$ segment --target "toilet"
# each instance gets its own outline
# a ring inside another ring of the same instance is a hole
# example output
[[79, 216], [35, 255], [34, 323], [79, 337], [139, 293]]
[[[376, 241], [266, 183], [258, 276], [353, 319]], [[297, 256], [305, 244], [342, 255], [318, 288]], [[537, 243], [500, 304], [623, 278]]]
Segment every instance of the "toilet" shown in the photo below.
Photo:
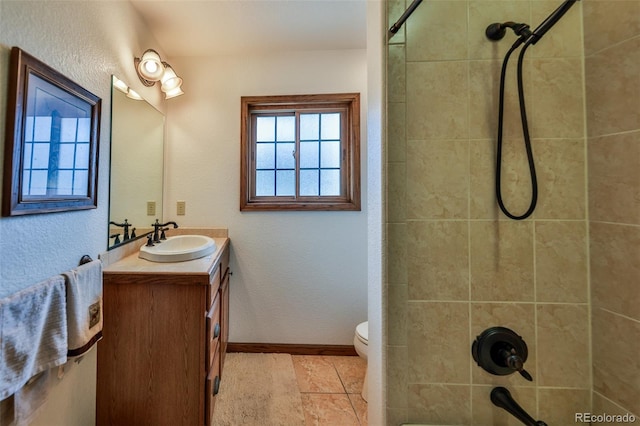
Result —
[[[368, 357], [368, 320], [357, 325], [355, 332], [354, 339], [354, 346], [357, 353], [361, 358], [367, 361]], [[363, 386], [361, 394], [363, 399], [367, 402], [368, 379], [368, 366], [365, 374]]]

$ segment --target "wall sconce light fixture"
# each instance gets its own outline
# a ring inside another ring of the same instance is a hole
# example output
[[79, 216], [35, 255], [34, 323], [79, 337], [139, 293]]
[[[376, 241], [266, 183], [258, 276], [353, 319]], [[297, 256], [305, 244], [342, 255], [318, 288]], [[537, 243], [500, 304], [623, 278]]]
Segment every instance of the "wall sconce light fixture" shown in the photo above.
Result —
[[167, 62], [162, 61], [159, 54], [155, 50], [147, 49], [143, 54], [141, 58], [134, 58], [134, 64], [138, 75], [142, 83], [146, 86], [150, 87], [159, 81], [161, 85], [161, 89], [165, 94], [165, 99], [169, 99], [184, 94], [181, 88], [182, 80]]
[[124, 81], [120, 80], [114, 76], [112, 76], [113, 80], [113, 86], [117, 89], [124, 93], [127, 97], [136, 100], [143, 100], [143, 98], [136, 92], [132, 89], [128, 87], [128, 86]]

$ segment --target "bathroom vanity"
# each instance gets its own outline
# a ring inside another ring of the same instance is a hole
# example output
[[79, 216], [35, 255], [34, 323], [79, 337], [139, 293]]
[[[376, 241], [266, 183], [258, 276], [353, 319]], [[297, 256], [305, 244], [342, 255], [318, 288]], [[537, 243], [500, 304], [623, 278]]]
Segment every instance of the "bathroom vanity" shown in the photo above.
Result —
[[229, 238], [215, 238], [216, 249], [213, 254], [199, 259], [172, 263], [158, 263], [138, 258], [137, 252], [104, 268], [104, 292], [103, 299], [104, 319], [103, 338], [98, 345], [96, 425], [210, 425], [222, 374], [229, 330]]

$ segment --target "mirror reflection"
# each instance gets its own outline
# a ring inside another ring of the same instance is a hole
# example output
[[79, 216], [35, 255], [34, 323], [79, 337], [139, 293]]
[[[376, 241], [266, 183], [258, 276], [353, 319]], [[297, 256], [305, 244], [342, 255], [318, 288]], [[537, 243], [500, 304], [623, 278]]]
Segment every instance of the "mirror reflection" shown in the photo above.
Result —
[[[120, 85], [112, 84], [111, 149], [109, 230], [109, 248], [137, 239], [149, 232], [152, 224], [156, 218], [162, 220], [162, 211], [164, 144], [164, 115], [143, 99], [137, 100], [126, 95], [126, 84]], [[120, 81], [114, 77], [112, 83]]]

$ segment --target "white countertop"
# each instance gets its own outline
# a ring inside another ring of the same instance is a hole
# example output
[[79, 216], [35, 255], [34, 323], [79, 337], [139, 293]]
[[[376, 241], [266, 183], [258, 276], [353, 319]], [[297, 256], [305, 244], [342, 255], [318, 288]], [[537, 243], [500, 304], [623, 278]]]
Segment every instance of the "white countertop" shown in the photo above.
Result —
[[192, 275], [208, 275], [220, 256], [223, 250], [229, 243], [229, 238], [223, 237], [213, 237], [216, 245], [216, 250], [211, 254], [201, 258], [187, 261], [177, 262], [154, 262], [144, 259], [138, 257], [138, 251], [135, 252], [103, 268], [103, 274], [169, 274]]

